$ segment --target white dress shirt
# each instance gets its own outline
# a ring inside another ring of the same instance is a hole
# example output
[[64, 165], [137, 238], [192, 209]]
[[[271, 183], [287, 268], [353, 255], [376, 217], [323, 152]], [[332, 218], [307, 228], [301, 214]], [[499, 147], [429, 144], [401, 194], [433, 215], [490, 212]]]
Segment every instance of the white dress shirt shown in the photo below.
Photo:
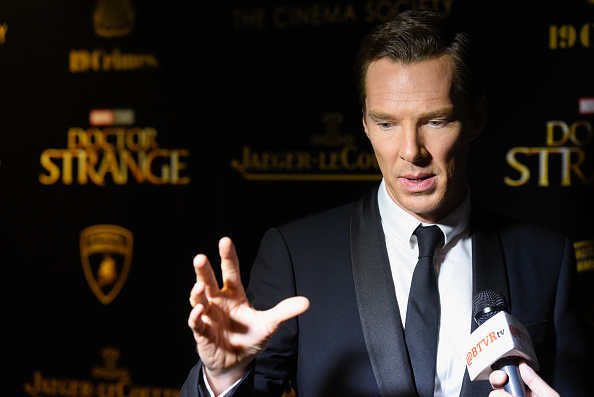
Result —
[[[472, 248], [468, 225], [470, 216], [470, 199], [468, 194], [463, 203], [454, 211], [436, 224], [445, 235], [444, 245], [437, 248], [434, 258], [434, 264], [437, 272], [441, 311], [434, 397], [459, 396], [465, 371], [465, 345], [470, 334], [472, 303]], [[408, 297], [413, 274], [418, 258], [417, 238], [413, 233], [422, 222], [405, 211], [392, 200], [387, 191], [384, 180], [381, 181], [378, 194], [378, 202], [397, 299], [403, 326], [405, 325]]]

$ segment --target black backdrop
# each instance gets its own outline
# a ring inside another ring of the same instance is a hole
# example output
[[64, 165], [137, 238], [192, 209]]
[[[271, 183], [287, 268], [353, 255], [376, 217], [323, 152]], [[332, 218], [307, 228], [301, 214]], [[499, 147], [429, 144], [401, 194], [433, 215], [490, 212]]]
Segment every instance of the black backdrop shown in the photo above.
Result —
[[[458, 0], [287, 1], [197, 2], [6, 0], [0, 3], [0, 152], [2, 275], [2, 359], [5, 372], [1, 396], [175, 396], [197, 357], [187, 325], [189, 291], [193, 283], [192, 256], [203, 251], [216, 262], [216, 241], [229, 234], [238, 246], [245, 282], [261, 236], [267, 227], [357, 198], [380, 179], [364, 134], [351, 72], [354, 54], [361, 36], [391, 13], [410, 8], [432, 8], [452, 13], [480, 38], [488, 77], [488, 126], [472, 148], [470, 182], [473, 196], [490, 208], [571, 236], [576, 245], [582, 299], [592, 309], [594, 256], [594, 174], [592, 147], [594, 103], [593, 61], [594, 33], [594, 1], [477, 2]], [[100, 232], [81, 241], [81, 232], [97, 224]]]

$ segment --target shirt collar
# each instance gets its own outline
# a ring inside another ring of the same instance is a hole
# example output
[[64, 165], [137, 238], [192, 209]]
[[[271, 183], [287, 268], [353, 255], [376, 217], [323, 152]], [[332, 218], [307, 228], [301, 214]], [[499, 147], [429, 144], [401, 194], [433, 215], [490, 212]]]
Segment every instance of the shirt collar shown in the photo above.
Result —
[[[381, 220], [384, 228], [403, 243], [413, 248], [416, 244], [416, 238], [413, 234], [416, 229], [419, 225], [429, 225], [422, 222], [407, 212], [394, 202], [389, 195], [383, 178], [378, 193], [378, 203]], [[435, 224], [441, 229], [445, 237], [444, 246], [453, 241], [467, 229], [470, 217], [470, 193], [468, 192], [463, 202], [452, 212]]]

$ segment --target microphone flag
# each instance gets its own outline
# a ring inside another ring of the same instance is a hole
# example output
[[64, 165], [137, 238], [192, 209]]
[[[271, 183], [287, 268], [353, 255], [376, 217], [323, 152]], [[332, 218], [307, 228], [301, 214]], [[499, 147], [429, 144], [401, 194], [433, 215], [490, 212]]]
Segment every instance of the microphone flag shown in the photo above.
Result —
[[538, 370], [539, 366], [529, 334], [519, 320], [504, 311], [501, 311], [492, 317], [477, 328], [470, 336], [466, 356], [466, 362], [469, 376], [472, 381], [479, 380], [488, 380], [490, 374], [493, 370], [492, 365], [501, 358], [512, 357], [518, 357], [525, 360], [533, 369]]

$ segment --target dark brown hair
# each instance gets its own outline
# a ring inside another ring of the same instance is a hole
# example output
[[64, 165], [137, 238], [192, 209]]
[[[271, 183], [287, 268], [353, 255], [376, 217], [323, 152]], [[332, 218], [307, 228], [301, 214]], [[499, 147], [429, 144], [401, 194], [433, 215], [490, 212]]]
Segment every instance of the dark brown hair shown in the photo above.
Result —
[[366, 75], [369, 65], [374, 61], [385, 58], [406, 64], [425, 61], [443, 54], [449, 55], [452, 59], [454, 64], [453, 89], [454, 93], [463, 95], [473, 103], [478, 99], [481, 90], [476, 52], [472, 49], [469, 36], [465, 33], [459, 32], [455, 23], [449, 16], [436, 12], [424, 10], [409, 10], [398, 14], [391, 19], [373, 29], [361, 42], [357, 56], [355, 66], [356, 79], [360, 103], [365, 112], [366, 86]]

